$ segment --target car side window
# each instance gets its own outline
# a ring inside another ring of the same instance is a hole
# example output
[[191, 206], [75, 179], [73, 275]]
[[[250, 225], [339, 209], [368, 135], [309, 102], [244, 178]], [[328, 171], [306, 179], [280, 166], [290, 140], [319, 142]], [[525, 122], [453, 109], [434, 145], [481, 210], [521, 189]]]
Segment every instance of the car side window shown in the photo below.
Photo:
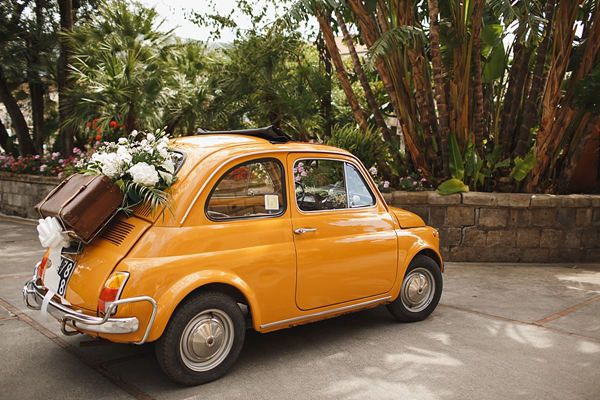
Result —
[[319, 159], [305, 159], [297, 161], [294, 165], [294, 173], [296, 201], [299, 209], [305, 211], [343, 209], [348, 207], [344, 173], [344, 162], [340, 161]]
[[345, 167], [346, 169], [346, 175], [348, 191], [348, 197], [350, 208], [371, 206], [375, 204], [375, 198], [369, 189], [363, 177], [357, 169], [351, 163], [346, 163]]
[[236, 219], [240, 218], [274, 216], [283, 214], [285, 210], [285, 205], [283, 173], [283, 167], [279, 161], [271, 159], [259, 160], [243, 163], [228, 170], [219, 180], [211, 192], [206, 204], [206, 215], [212, 220]]

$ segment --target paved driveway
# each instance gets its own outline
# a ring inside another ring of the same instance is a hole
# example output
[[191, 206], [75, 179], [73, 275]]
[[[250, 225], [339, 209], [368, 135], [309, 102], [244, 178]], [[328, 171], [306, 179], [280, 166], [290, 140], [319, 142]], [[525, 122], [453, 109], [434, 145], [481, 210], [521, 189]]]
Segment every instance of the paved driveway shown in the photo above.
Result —
[[413, 324], [399, 324], [381, 307], [325, 321], [267, 334], [249, 331], [240, 357], [228, 375], [218, 381], [197, 387], [182, 387], [170, 381], [159, 369], [152, 343], [141, 346], [112, 344], [81, 335], [67, 337], [62, 335], [57, 322], [25, 308], [21, 299], [21, 289], [44, 252], [36, 237], [35, 223], [0, 217], [0, 349], [0, 399], [117, 399], [135, 397], [145, 399], [420, 399], [600, 399], [600, 265], [533, 265], [448, 263], [444, 277], [445, 286], [440, 306], [427, 321]]

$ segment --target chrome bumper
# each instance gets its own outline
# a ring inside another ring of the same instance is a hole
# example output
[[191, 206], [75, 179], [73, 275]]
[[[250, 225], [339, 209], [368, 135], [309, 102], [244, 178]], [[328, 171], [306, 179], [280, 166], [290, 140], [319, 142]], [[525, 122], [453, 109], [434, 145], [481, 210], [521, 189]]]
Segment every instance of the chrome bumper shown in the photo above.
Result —
[[[139, 328], [139, 321], [136, 317], [118, 318], [109, 318], [119, 305], [143, 301], [151, 303], [153, 310], [142, 340], [133, 344], [142, 344], [146, 342], [157, 313], [157, 305], [155, 300], [148, 296], [140, 296], [136, 297], [123, 299], [110, 303], [106, 304], [107, 309], [103, 317], [90, 316], [59, 303], [51, 299], [48, 304], [47, 312], [55, 318], [61, 323], [61, 330], [66, 335], [71, 335], [80, 332], [74, 331], [68, 331], [66, 326], [68, 324], [76, 329], [105, 334], [124, 334], [137, 332]], [[45, 289], [41, 286], [36, 285], [37, 278], [33, 278], [27, 282], [23, 288], [23, 299], [26, 306], [31, 309], [36, 310], [40, 310], [43, 302]]]

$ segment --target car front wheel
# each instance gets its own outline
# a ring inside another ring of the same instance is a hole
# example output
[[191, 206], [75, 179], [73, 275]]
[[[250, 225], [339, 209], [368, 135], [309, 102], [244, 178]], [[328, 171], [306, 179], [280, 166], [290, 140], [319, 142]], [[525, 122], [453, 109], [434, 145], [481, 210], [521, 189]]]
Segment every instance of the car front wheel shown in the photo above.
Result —
[[396, 300], [387, 305], [388, 310], [394, 317], [403, 322], [414, 322], [423, 320], [431, 314], [438, 304], [442, 291], [443, 283], [440, 268], [434, 260], [424, 255], [417, 255], [413, 259], [407, 269], [400, 292]]
[[164, 333], [156, 343], [156, 351], [158, 362], [167, 375], [177, 382], [187, 385], [199, 385], [219, 378], [230, 368], [237, 358], [243, 345], [245, 334], [245, 321], [241, 310], [235, 301], [222, 293], [214, 292], [197, 293], [185, 301], [174, 313]]

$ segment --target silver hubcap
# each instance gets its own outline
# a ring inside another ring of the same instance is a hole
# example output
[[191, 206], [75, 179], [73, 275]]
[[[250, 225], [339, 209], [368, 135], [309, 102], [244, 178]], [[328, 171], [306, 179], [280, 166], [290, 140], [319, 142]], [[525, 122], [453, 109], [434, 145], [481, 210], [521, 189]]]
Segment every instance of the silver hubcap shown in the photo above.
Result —
[[195, 316], [187, 325], [183, 332], [180, 342], [180, 351], [182, 360], [187, 367], [195, 371], [201, 372], [211, 370], [220, 364], [228, 355], [233, 345], [234, 336], [233, 333], [233, 323], [230, 317], [222, 311], [217, 309], [209, 309]]
[[419, 312], [425, 309], [431, 302], [434, 296], [435, 290], [435, 282], [433, 276], [430, 271], [424, 268], [416, 268], [409, 273], [404, 280], [401, 292], [401, 300], [406, 309], [412, 312]]

